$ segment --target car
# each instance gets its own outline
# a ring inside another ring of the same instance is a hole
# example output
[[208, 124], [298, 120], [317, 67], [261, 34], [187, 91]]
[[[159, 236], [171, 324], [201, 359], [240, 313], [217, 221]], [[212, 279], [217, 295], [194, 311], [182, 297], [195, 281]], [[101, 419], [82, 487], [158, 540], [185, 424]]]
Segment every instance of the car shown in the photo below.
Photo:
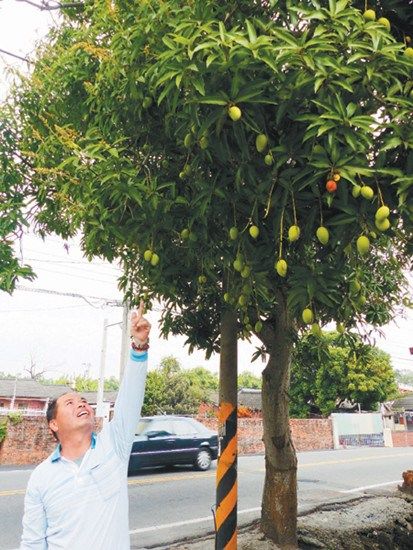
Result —
[[211, 466], [212, 461], [217, 459], [218, 453], [218, 438], [217, 433], [208, 429], [201, 423], [190, 417], [170, 415], [158, 415], [160, 416], [142, 417], [138, 423], [129, 461], [128, 472], [130, 474], [143, 467], [164, 466], [182, 464], [192, 464], [196, 470], [207, 471]]

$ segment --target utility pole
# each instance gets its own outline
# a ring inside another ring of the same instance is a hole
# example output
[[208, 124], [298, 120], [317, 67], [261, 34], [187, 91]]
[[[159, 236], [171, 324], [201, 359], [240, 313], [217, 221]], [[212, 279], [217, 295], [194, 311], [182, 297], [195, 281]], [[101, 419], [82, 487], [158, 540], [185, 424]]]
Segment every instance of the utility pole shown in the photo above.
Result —
[[107, 331], [108, 325], [109, 327], [107, 318], [105, 318], [103, 324], [103, 332], [101, 350], [100, 366], [98, 388], [97, 398], [96, 417], [102, 417], [104, 413], [103, 408], [103, 401], [104, 381], [105, 373], [106, 351]]
[[215, 526], [216, 530], [215, 545], [216, 550], [236, 550], [237, 546], [237, 403], [237, 319], [235, 311], [231, 309], [224, 309], [221, 318], [220, 372], [219, 389], [219, 453], [216, 477], [216, 509]]
[[128, 348], [128, 312], [129, 310], [127, 304], [124, 304], [123, 315], [123, 321], [121, 322], [108, 324], [107, 318], [104, 319], [103, 326], [103, 332], [101, 350], [101, 355], [99, 375], [97, 399], [96, 417], [105, 417], [105, 411], [103, 398], [104, 394], [104, 387], [106, 360], [107, 328], [113, 326], [118, 325], [122, 325], [121, 361], [120, 378], [122, 378], [125, 361]]
[[130, 309], [128, 303], [124, 301], [123, 309], [122, 326], [121, 324], [122, 332], [121, 348], [120, 363], [120, 372], [119, 381], [122, 382], [124, 370], [130, 345], [129, 344], [129, 335]]

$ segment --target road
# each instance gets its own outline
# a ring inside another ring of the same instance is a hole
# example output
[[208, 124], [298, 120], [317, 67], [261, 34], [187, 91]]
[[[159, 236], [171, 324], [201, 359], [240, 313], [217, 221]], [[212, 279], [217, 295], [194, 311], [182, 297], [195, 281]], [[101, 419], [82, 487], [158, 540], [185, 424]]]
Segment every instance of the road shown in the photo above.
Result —
[[[195, 472], [190, 468], [176, 467], [172, 470], [147, 470], [129, 478], [131, 544], [133, 548], [142, 548], [165, 544], [188, 536], [205, 534], [214, 530], [211, 510], [215, 497], [215, 465], [209, 472]], [[348, 450], [299, 453], [298, 488], [299, 512], [304, 512], [321, 503], [345, 500], [361, 494], [378, 490], [393, 490], [401, 480], [401, 471], [413, 468], [413, 448], [363, 448]], [[24, 491], [31, 469], [0, 468], [0, 550], [10, 550], [18, 548], [21, 529]], [[264, 477], [264, 458], [260, 456], [239, 457], [239, 525], [245, 524], [259, 517], [261, 496]]]

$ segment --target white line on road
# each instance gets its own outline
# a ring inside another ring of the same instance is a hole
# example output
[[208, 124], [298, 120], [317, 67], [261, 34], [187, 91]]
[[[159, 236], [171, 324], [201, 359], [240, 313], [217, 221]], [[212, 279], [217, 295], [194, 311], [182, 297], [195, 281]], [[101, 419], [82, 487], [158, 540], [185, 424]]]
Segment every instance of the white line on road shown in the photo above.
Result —
[[[179, 527], [183, 526], [188, 525], [205, 522], [214, 520], [211, 513], [211, 516], [200, 517], [184, 521], [165, 524], [142, 528], [129, 531], [129, 535], [139, 534], [149, 532], [156, 531], [160, 529], [165, 529]], [[253, 512], [261, 511], [261, 507], [256, 507], [238, 511], [238, 514], [252, 513]]]
[[9, 475], [10, 474], [16, 474], [24, 472], [29, 472], [33, 471], [34, 468], [33, 467], [29, 467], [27, 468], [16, 469], [8, 470], [9, 469], [0, 470], [0, 475], [3, 474]]
[[340, 490], [337, 492], [344, 493], [352, 493], [361, 491], [380, 487], [399, 483], [402, 481], [400, 480], [395, 480], [397, 481], [392, 481], [384, 483], [371, 485], [367, 486], [364, 486], [348, 490]]

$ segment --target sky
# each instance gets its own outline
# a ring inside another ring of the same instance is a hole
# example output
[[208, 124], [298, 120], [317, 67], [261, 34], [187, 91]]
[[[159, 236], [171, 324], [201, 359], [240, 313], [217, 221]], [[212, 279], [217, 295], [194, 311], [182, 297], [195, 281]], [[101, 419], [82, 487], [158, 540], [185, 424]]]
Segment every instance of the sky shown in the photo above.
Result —
[[[107, 330], [107, 343], [105, 356], [106, 376], [119, 376], [120, 362], [122, 308], [112, 303], [123, 299], [117, 287], [118, 267], [98, 260], [89, 263], [81, 254], [78, 238], [67, 242], [54, 235], [43, 240], [29, 232], [17, 245], [21, 259], [32, 265], [38, 277], [33, 283], [20, 281], [20, 287], [11, 296], [0, 292], [0, 372], [23, 373], [34, 362], [37, 373], [43, 371], [46, 377], [82, 375], [98, 376], [100, 366], [104, 318], [112, 325]], [[50, 24], [57, 20], [57, 13], [41, 11], [26, 3], [13, 0], [0, 0], [0, 49], [25, 57], [30, 56], [37, 40], [44, 36]], [[172, 337], [166, 341], [160, 338], [158, 327], [161, 305], [146, 314], [153, 326], [151, 339], [150, 366], [154, 369], [166, 355], [174, 355], [184, 368], [203, 366], [217, 373], [220, 357], [214, 356], [207, 362], [202, 351], [188, 354], [183, 337]], [[405, 316], [383, 328], [384, 337], [377, 335], [376, 345], [391, 355], [393, 366], [399, 369], [413, 369], [413, 358], [408, 348], [413, 346], [413, 311], [407, 311]], [[249, 362], [260, 341], [253, 339], [252, 343], [240, 342], [238, 355], [239, 371], [249, 370], [259, 375], [265, 365], [260, 361]], [[0, 52], [0, 99], [6, 98], [8, 85], [7, 67], [14, 66], [27, 71], [27, 64]], [[66, 296], [76, 294], [84, 297]]]

